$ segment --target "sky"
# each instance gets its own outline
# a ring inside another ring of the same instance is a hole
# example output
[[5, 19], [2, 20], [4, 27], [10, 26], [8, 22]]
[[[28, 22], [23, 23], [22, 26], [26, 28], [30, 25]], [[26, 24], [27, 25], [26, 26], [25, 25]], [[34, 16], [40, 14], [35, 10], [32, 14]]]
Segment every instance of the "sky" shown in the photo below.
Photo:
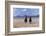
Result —
[[39, 15], [39, 9], [37, 8], [38, 9], [34, 8], [13, 8], [13, 16], [26, 16], [24, 15], [29, 16], [35, 16]]

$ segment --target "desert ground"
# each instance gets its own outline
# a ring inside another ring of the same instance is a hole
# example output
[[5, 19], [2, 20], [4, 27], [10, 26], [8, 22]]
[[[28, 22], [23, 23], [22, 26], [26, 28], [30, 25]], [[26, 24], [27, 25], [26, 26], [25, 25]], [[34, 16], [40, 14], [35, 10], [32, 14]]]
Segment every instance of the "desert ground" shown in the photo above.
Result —
[[14, 18], [13, 20], [13, 24], [14, 28], [25, 27], [38, 27], [39, 25], [39, 17], [32, 17], [32, 19], [31, 17], [32, 21], [33, 22], [29, 23], [29, 18], [26, 19], [28, 20], [26, 24], [24, 21], [24, 18]]

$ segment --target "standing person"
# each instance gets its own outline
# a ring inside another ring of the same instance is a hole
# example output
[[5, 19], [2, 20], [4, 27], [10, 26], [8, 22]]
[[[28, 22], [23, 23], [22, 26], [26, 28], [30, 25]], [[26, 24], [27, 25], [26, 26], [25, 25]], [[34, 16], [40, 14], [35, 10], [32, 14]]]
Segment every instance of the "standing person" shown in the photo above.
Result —
[[27, 23], [27, 16], [25, 16], [24, 22]]
[[30, 15], [29, 21], [30, 25], [32, 21], [31, 18], [31, 17]]

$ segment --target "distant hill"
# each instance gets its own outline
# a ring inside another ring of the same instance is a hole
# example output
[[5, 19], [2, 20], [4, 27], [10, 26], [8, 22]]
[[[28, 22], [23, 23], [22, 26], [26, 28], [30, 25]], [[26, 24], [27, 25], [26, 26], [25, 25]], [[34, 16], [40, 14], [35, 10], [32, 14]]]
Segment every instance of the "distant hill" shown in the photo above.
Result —
[[[14, 16], [14, 18], [24, 18], [26, 16]], [[32, 17], [39, 17], [39, 15], [35, 16], [27, 16], [27, 18]]]

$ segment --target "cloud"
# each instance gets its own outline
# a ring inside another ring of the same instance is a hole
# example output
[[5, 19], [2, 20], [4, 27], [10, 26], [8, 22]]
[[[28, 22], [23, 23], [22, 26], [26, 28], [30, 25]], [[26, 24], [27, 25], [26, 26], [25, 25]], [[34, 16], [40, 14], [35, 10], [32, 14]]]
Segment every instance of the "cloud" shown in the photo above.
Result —
[[[35, 16], [39, 15], [39, 9], [35, 9], [23, 8], [18, 8], [14, 10], [14, 15], [12, 16], [25, 16], [23, 15], [31, 16]], [[15, 10], [16, 10], [16, 11], [15, 12]]]
[[23, 9], [22, 11], [27, 11], [27, 9]]

